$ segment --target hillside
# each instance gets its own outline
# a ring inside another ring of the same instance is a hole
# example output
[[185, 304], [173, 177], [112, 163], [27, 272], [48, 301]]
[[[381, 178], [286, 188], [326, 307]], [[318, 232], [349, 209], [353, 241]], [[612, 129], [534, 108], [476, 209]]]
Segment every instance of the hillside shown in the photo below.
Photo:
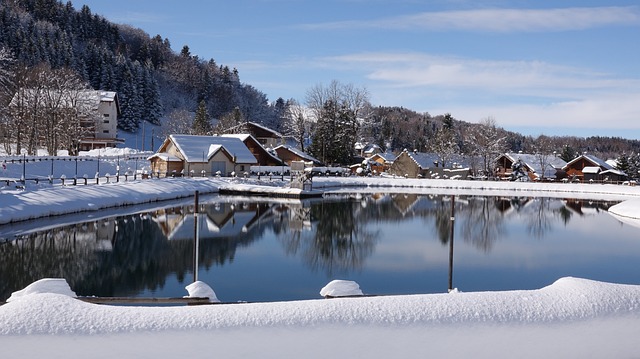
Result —
[[[138, 133], [145, 122], [161, 127], [154, 133], [158, 136], [189, 129], [199, 104], [204, 104], [208, 118], [214, 125], [218, 119], [226, 125], [248, 120], [262, 124], [289, 135], [284, 117], [292, 101], [280, 99], [270, 101], [264, 93], [250, 85], [241, 82], [239, 69], [230, 68], [211, 59], [202, 59], [192, 54], [185, 44], [179, 53], [172, 50], [170, 40], [158, 34], [151, 36], [143, 31], [127, 25], [115, 25], [86, 6], [76, 10], [70, 2], [64, 4], [55, 0], [13, 0], [0, 2], [0, 50], [6, 51], [14, 61], [9, 61], [0, 54], [0, 110], [6, 107], [20, 82], [40, 69], [45, 72], [69, 68], [92, 88], [118, 92], [122, 113], [117, 126], [128, 133]], [[398, 107], [378, 107], [370, 105], [353, 141], [375, 143], [385, 150], [400, 151], [404, 148], [431, 151], [442, 126], [443, 115], [432, 115]], [[497, 127], [497, 135], [503, 139], [500, 150], [518, 152], [555, 151], [570, 157], [586, 151], [607, 159], [640, 152], [640, 141], [606, 137], [545, 136], [531, 137]], [[453, 119], [457, 151], [469, 154], [474, 152], [476, 136], [483, 126]], [[15, 78], [10, 81], [7, 74], [9, 67], [15, 71]], [[9, 129], [0, 129], [4, 139], [10, 138]], [[314, 134], [313, 121], [308, 119], [308, 132]], [[5, 121], [6, 126], [11, 127], [11, 121]]]

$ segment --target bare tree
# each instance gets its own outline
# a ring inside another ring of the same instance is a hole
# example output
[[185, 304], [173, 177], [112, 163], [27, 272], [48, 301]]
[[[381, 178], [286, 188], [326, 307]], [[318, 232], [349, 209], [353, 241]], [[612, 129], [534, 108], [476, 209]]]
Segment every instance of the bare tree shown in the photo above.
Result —
[[486, 176], [493, 176], [493, 168], [494, 170], [493, 160], [501, 153], [505, 150], [506, 144], [506, 136], [502, 135], [499, 130], [493, 117], [487, 117], [480, 122], [470, 133], [467, 142], [471, 144], [473, 155], [479, 156], [482, 160], [482, 168]]
[[305, 141], [310, 131], [310, 120], [309, 115], [305, 107], [296, 102], [293, 98], [287, 102], [287, 103], [284, 115], [284, 131], [286, 136], [290, 136], [294, 138], [303, 152], [305, 149]]
[[167, 117], [167, 121], [162, 126], [163, 135], [167, 137], [172, 134], [191, 134], [192, 132], [193, 113], [190, 112], [184, 109], [173, 110]]
[[315, 121], [313, 128], [313, 138], [309, 151], [324, 162], [337, 163], [350, 163], [359, 130], [359, 117], [364, 109], [368, 107], [368, 94], [366, 89], [356, 88], [352, 85], [344, 85], [334, 80], [329, 86], [317, 85], [308, 90], [306, 99], [308, 107]]
[[545, 177], [545, 173], [551, 165], [551, 161], [554, 155], [553, 152], [553, 143], [549, 137], [544, 135], [540, 135], [534, 142], [534, 153], [536, 160], [537, 164], [541, 170], [540, 177], [542, 181]]

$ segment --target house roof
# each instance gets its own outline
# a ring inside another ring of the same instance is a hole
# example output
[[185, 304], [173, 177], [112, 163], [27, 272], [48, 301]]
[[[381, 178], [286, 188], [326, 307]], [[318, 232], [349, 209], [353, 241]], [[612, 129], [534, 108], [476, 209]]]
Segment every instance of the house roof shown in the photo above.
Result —
[[[432, 168], [436, 167], [435, 163], [439, 162], [439, 157], [437, 154], [433, 153], [411, 152], [406, 150], [402, 152], [405, 152], [409, 155], [420, 168], [425, 169]], [[463, 155], [452, 155], [448, 160], [446, 165], [451, 168], [453, 163], [457, 164], [458, 166], [467, 167], [469, 166], [468, 162]]]
[[593, 155], [588, 154], [584, 154], [577, 157], [566, 164], [563, 168], [563, 169], [568, 168], [575, 163], [582, 159], [584, 159], [594, 165], [599, 167], [603, 170], [614, 170], [613, 166], [610, 165], [610, 164], [603, 160]]
[[211, 152], [211, 145], [221, 145], [230, 154], [236, 158], [235, 163], [253, 164], [258, 163], [256, 159], [244, 143], [240, 139], [232, 137], [212, 136], [182, 135], [170, 135], [169, 137], [183, 155], [186, 162], [202, 162], [205, 155], [209, 156]]
[[298, 149], [293, 147], [291, 147], [284, 145], [280, 145], [274, 148], [276, 151], [281, 148], [285, 150], [287, 150], [295, 154], [295, 155], [308, 161], [312, 161], [317, 163], [321, 163], [321, 161]]
[[248, 140], [254, 143], [254, 145], [258, 146], [263, 149], [263, 152], [273, 160], [279, 163], [282, 163], [282, 160], [269, 151], [258, 141], [250, 134], [223, 134], [222, 137], [238, 138], [239, 139], [245, 143]]
[[[516, 153], [506, 153], [502, 155], [510, 159], [513, 163], [520, 159], [531, 171], [535, 172], [538, 176], [543, 173], [538, 156], [534, 154]], [[559, 157], [549, 155], [546, 159], [548, 167], [544, 169], [544, 177], [551, 177], [555, 176], [557, 170], [564, 168], [568, 164]]]
[[251, 126], [254, 126], [265, 131], [270, 132], [273, 136], [274, 137], [280, 137], [278, 138], [284, 137], [280, 133], [276, 131], [257, 123], [253, 122], [248, 122], [247, 124]]
[[146, 159], [149, 160], [150, 160], [154, 158], [158, 158], [167, 162], [182, 162], [182, 159], [179, 158], [175, 156], [172, 156], [166, 153], [156, 153]]

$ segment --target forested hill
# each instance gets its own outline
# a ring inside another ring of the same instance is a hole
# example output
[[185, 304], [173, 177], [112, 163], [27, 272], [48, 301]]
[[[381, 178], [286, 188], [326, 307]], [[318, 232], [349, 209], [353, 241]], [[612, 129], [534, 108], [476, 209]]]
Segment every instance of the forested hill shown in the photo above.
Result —
[[[124, 131], [136, 132], [144, 121], [163, 125], [164, 133], [181, 132], [191, 129], [195, 113], [206, 113], [206, 119], [217, 119], [227, 129], [244, 120], [260, 123], [288, 135], [295, 135], [298, 117], [292, 109], [296, 102], [279, 98], [271, 104], [266, 95], [250, 85], [241, 82], [238, 70], [191, 54], [188, 45], [182, 45], [180, 52], [172, 51], [169, 39], [156, 35], [152, 37], [143, 31], [126, 25], [115, 25], [85, 6], [76, 10], [69, 1], [65, 4], [56, 0], [0, 0], [0, 114], [20, 85], [19, 81], [7, 81], [7, 65], [1, 61], [9, 51], [15, 73], [26, 78], [44, 68], [50, 75], [60, 69], [73, 71], [92, 88], [117, 92], [122, 112], [117, 126]], [[349, 137], [348, 147], [357, 141], [379, 144], [383, 150], [400, 151], [405, 148], [423, 151], [437, 151], [439, 135], [445, 116], [422, 113], [398, 107], [376, 107], [367, 103], [366, 110], [361, 113], [359, 128]], [[496, 136], [503, 139], [499, 151], [513, 151], [534, 152], [542, 150], [561, 152], [568, 158], [585, 151], [596, 154], [605, 159], [640, 152], [640, 141], [606, 137], [540, 136], [535, 138], [496, 127]], [[454, 133], [455, 151], [473, 155], [477, 150], [478, 135], [488, 126], [451, 119], [451, 129]], [[303, 139], [318, 133], [317, 124], [303, 118], [297, 137]], [[347, 162], [352, 158], [348, 157], [335, 160]], [[217, 130], [209, 128], [207, 134]], [[2, 138], [11, 140], [5, 133]]]
[[269, 125], [278, 117], [276, 107], [269, 104], [266, 95], [249, 85], [241, 84], [238, 71], [218, 64], [213, 60], [204, 60], [190, 54], [188, 46], [184, 46], [180, 53], [172, 52], [169, 40], [158, 35], [151, 37], [143, 31], [129, 26], [112, 24], [101, 16], [92, 13], [88, 6], [76, 10], [69, 1], [65, 4], [54, 0], [1, 0], [0, 5], [0, 46], [9, 50], [21, 66], [28, 67], [45, 64], [52, 69], [69, 68], [75, 71], [95, 89], [114, 91], [118, 92], [122, 113], [118, 126], [125, 131], [137, 131], [143, 121], [159, 124], [161, 117], [175, 113], [194, 112], [203, 99], [211, 118], [220, 118], [238, 108], [243, 117]]

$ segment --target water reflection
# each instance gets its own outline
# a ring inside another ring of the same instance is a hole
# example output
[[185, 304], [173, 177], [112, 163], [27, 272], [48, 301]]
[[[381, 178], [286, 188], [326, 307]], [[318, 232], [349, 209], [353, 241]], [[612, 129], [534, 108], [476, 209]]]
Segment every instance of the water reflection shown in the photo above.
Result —
[[[288, 258], [299, 262], [298, 270], [314, 281], [360, 275], [373, 282], [386, 282], [390, 273], [375, 274], [378, 261], [376, 250], [380, 245], [396, 241], [401, 245], [397, 232], [397, 228], [414, 228], [417, 234], [416, 243], [438, 243], [445, 260], [451, 233], [450, 216], [452, 203], [451, 196], [407, 194], [340, 195], [312, 201], [274, 201], [218, 197], [200, 205], [198, 220], [200, 239], [198, 258], [200, 272], [215, 268], [234, 267], [234, 261], [241, 251], [251, 248], [262, 248], [264, 241], [277, 244], [280, 254], [265, 251], [274, 267]], [[0, 300], [4, 300], [13, 292], [42, 277], [64, 277], [78, 295], [115, 296], [136, 296], [145, 291], [151, 291], [170, 296], [182, 296], [183, 292], [162, 292], [169, 278], [188, 283], [193, 270], [194, 206], [184, 205], [154, 211], [61, 227], [4, 240], [0, 245]], [[500, 241], [505, 241], [514, 236], [507, 233], [513, 223], [523, 224], [528, 236], [541, 241], [560, 226], [567, 227], [573, 219], [598, 215], [617, 202], [573, 200], [522, 197], [514, 198], [472, 196], [456, 196], [454, 201], [456, 246], [462, 241], [480, 253], [491, 253]], [[427, 275], [418, 271], [407, 277], [415, 278]], [[409, 292], [422, 292], [419, 286], [414, 289], [400, 289]], [[396, 250], [411, 252], [412, 248]], [[223, 279], [233, 281], [233, 277]]]

